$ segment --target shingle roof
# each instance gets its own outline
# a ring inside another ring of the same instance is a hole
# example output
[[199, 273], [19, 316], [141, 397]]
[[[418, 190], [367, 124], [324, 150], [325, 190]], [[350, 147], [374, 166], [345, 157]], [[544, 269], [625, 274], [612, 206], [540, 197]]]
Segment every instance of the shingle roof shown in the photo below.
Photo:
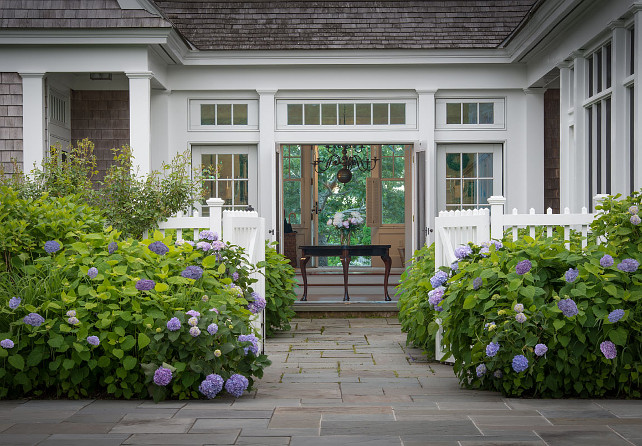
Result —
[[147, 28], [172, 27], [171, 23], [144, 10], [121, 10], [117, 0], [0, 0], [0, 29], [32, 28], [49, 29], [60, 29], [71, 28], [75, 29], [90, 28]]
[[200, 1], [155, 0], [156, 4], [190, 42], [202, 50], [379, 49], [485, 48], [497, 48], [519, 24], [537, 0], [463, 0], [367, 1], [363, 0], [341, 1], [300, 0], [296, 1], [234, 0]]

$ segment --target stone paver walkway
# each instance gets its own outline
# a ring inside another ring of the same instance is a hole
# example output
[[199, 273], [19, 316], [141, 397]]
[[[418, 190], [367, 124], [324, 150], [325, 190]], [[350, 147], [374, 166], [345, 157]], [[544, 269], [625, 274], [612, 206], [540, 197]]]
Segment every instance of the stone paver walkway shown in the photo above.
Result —
[[407, 348], [396, 318], [365, 318], [361, 319], [296, 319], [292, 331], [268, 340], [266, 349], [273, 362], [255, 391], [239, 399], [219, 398], [212, 401], [169, 401], [158, 404], [148, 401], [0, 401], [0, 444], [21, 445], [217, 445], [221, 444], [314, 446], [337, 445], [387, 446], [392, 445], [485, 445], [642, 445], [642, 402], [618, 400], [528, 400], [503, 398], [500, 394], [460, 389], [450, 366], [426, 362], [418, 350]]

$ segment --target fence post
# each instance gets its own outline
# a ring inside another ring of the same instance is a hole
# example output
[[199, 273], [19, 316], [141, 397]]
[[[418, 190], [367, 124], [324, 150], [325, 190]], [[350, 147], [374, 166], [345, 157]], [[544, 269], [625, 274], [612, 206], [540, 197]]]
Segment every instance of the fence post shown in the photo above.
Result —
[[593, 205], [594, 211], [594, 213], [597, 213], [597, 211], [595, 211], [595, 207], [598, 205], [601, 205], [603, 202], [608, 196], [607, 194], [597, 194], [593, 197], [594, 207]]
[[499, 240], [501, 241], [503, 239], [503, 235], [504, 229], [503, 224], [504, 206], [506, 202], [506, 198], [502, 196], [492, 196], [487, 199], [490, 206], [490, 239]]
[[222, 238], [222, 209], [224, 202], [224, 200], [220, 198], [210, 198], [206, 200], [209, 209], [210, 230], [217, 233], [219, 236], [219, 238]]

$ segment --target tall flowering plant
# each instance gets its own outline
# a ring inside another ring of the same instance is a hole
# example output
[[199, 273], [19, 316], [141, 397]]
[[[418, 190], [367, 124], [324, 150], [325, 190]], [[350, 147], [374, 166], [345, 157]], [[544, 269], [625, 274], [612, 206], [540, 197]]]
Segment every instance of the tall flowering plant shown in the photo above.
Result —
[[350, 235], [354, 232], [363, 224], [365, 220], [359, 211], [349, 211], [340, 211], [334, 214], [333, 218], [329, 219], [327, 222], [327, 226], [334, 226], [340, 233], [341, 245], [350, 245]]

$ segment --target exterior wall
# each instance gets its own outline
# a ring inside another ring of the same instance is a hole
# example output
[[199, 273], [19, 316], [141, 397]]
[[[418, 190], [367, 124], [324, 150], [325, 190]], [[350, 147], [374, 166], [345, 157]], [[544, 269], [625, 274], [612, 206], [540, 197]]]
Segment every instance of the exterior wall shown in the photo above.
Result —
[[120, 147], [129, 143], [129, 91], [89, 90], [72, 90], [71, 99], [71, 133], [73, 142], [86, 138], [90, 139], [95, 145], [95, 152], [97, 160], [98, 180], [102, 180], [113, 158], [112, 148]]
[[19, 168], [22, 168], [23, 154], [23, 144], [22, 139], [23, 135], [22, 116], [22, 80], [18, 73], [6, 73], [0, 73], [0, 164], [6, 173], [13, 173], [14, 168], [11, 160], [15, 159], [18, 163]]
[[560, 212], [560, 89], [548, 89], [544, 95], [544, 208], [548, 210], [549, 206], [555, 214]]

